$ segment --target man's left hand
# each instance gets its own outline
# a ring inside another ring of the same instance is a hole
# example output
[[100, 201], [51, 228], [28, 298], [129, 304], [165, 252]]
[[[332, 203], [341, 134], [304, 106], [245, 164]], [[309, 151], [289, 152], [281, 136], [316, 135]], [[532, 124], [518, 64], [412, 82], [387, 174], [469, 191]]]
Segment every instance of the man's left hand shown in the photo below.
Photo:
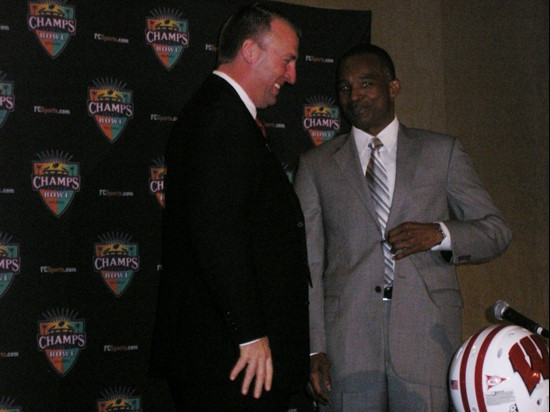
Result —
[[240, 346], [240, 357], [230, 373], [230, 380], [234, 381], [241, 371], [245, 370], [241, 391], [242, 395], [247, 395], [253, 379], [254, 381], [254, 398], [259, 399], [262, 393], [262, 388], [266, 391], [270, 391], [272, 383], [273, 371], [273, 366], [269, 341], [268, 337], [263, 337], [254, 342]]
[[444, 239], [439, 229], [439, 223], [428, 223], [406, 222], [395, 227], [388, 232], [387, 240], [392, 247], [392, 253], [395, 253], [394, 258], [396, 260], [402, 259], [412, 254], [429, 250]]

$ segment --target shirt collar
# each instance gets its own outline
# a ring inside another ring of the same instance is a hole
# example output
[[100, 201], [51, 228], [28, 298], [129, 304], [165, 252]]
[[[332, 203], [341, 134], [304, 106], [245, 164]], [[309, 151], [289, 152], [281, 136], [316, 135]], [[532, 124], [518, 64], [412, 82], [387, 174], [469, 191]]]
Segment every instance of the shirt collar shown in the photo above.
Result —
[[222, 78], [228, 82], [236, 91], [243, 102], [254, 119], [256, 119], [257, 115], [257, 111], [256, 107], [248, 95], [245, 91], [240, 85], [240, 84], [224, 72], [215, 69], [212, 73]]
[[[384, 146], [385, 150], [391, 153], [395, 148], [397, 144], [397, 138], [399, 126], [399, 122], [396, 116], [395, 116], [392, 122], [385, 127], [376, 137], [380, 139]], [[356, 142], [357, 148], [360, 155], [366, 151], [370, 141], [374, 136], [369, 134], [364, 131], [353, 126], [351, 132]]]

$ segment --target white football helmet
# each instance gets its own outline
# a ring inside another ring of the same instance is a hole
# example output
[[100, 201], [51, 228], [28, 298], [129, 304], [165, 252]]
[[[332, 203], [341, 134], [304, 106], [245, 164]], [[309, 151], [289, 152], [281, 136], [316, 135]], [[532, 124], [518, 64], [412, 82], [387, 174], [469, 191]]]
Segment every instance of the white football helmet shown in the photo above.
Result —
[[549, 351], [547, 342], [541, 337], [518, 326], [493, 325], [486, 328], [468, 338], [456, 353], [452, 362], [449, 374], [449, 389], [454, 406], [458, 412], [512, 412], [549, 411]]

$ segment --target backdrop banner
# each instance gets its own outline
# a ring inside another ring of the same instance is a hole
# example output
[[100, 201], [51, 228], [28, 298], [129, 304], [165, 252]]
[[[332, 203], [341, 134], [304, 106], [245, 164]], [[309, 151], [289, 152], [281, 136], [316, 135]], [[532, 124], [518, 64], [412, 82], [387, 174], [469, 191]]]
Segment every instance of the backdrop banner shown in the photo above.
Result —
[[[161, 265], [161, 218], [164, 205], [165, 147], [172, 127], [185, 101], [215, 67], [217, 36], [222, 23], [244, 1], [186, 0], [2, 0], [0, 7], [0, 411], [171, 411], [171, 402], [164, 383], [147, 377], [147, 367]], [[291, 180], [299, 154], [327, 140], [346, 128], [337, 104], [334, 86], [336, 62], [345, 51], [357, 43], [370, 41], [371, 13], [367, 12], [322, 9], [277, 3], [302, 29], [297, 84], [283, 87], [277, 106], [259, 112], [267, 128], [268, 140]]]

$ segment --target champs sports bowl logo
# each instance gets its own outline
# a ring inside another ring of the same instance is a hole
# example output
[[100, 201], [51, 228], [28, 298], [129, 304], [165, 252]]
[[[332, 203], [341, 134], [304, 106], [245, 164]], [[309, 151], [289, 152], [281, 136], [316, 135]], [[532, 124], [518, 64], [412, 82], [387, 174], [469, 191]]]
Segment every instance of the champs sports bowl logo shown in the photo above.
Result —
[[140, 267], [139, 244], [130, 242], [132, 236], [122, 233], [107, 233], [99, 236], [100, 243], [95, 243], [95, 255], [93, 259], [94, 270], [99, 273], [111, 292], [118, 298], [127, 289], [133, 278], [134, 273], [138, 271]]
[[113, 79], [100, 79], [93, 82], [93, 86], [88, 88], [88, 99], [87, 103], [89, 116], [93, 117], [104, 136], [112, 143], [122, 134], [129, 120], [133, 117], [134, 111], [133, 98], [133, 94], [131, 90], [125, 90], [126, 84], [120, 81]]
[[10, 81], [6, 81], [7, 74], [0, 72], [0, 127], [1, 129], [9, 113], [14, 111], [15, 106], [14, 84]]
[[76, 319], [77, 313], [68, 309], [63, 309], [59, 310], [53, 310], [43, 314], [44, 320], [39, 321], [38, 325], [39, 331], [37, 337], [38, 349], [44, 352], [47, 359], [53, 369], [62, 376], [65, 376], [73, 367], [80, 353], [86, 346], [85, 322], [81, 319]]
[[97, 412], [112, 412], [116, 411], [133, 412], [142, 412], [141, 403], [141, 397], [134, 394], [135, 390], [130, 388], [122, 387], [110, 388], [100, 393], [102, 399], [97, 401]]
[[71, 162], [72, 156], [60, 151], [47, 151], [37, 155], [39, 160], [33, 162], [32, 186], [33, 190], [38, 192], [47, 208], [57, 217], [61, 216], [67, 209], [74, 197], [75, 193], [79, 191], [81, 182], [79, 170], [79, 164], [75, 162]]
[[20, 256], [20, 248], [19, 244], [13, 243], [11, 241], [12, 237], [7, 234], [0, 233], [0, 299], [7, 292], [16, 274], [20, 272], [21, 263]]
[[169, 70], [180, 60], [183, 50], [189, 46], [189, 40], [188, 21], [181, 18], [181, 12], [170, 9], [156, 9], [151, 11], [151, 17], [146, 17], [146, 27], [145, 34], [146, 44], [150, 45], [161, 64], [168, 70]]
[[149, 192], [154, 195], [162, 208], [166, 207], [165, 206], [165, 197], [164, 184], [167, 168], [166, 169], [164, 158], [161, 157], [155, 161], [153, 166], [150, 167]]
[[0, 398], [0, 412], [22, 412], [22, 408], [20, 406], [16, 406], [14, 405], [15, 401], [16, 400], [3, 396], [1, 397]]
[[303, 127], [308, 133], [315, 147], [333, 138], [336, 133], [340, 130], [340, 111], [332, 99], [324, 97], [317, 96], [308, 99], [308, 103], [304, 105], [303, 122]]
[[29, 1], [29, 13], [27, 17], [27, 21], [29, 30], [33, 31], [41, 46], [51, 58], [56, 58], [65, 48], [71, 36], [76, 34], [75, 8], [60, 0], [39, 0], [39, 1]]

